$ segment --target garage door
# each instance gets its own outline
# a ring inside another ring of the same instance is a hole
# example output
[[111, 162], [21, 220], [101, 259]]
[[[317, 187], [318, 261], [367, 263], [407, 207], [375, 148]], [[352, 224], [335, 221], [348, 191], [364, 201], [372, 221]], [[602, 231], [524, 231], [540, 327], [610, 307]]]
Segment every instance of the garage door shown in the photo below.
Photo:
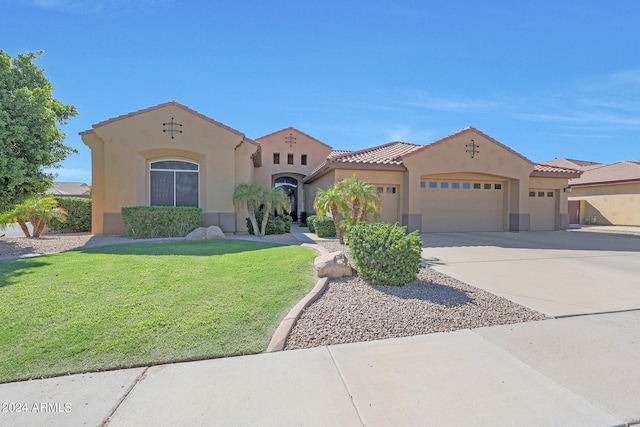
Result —
[[387, 223], [394, 223], [399, 222], [398, 213], [398, 206], [399, 186], [391, 185], [385, 185], [377, 184], [377, 188], [379, 193], [382, 208], [381, 215], [381, 221]]
[[423, 179], [421, 183], [421, 197], [422, 231], [427, 232], [495, 231], [504, 231], [506, 226], [504, 203], [506, 188], [506, 183], [502, 181], [435, 180]]
[[536, 189], [530, 189], [529, 194], [530, 224], [530, 231], [550, 231], [556, 229], [556, 194], [554, 190]]

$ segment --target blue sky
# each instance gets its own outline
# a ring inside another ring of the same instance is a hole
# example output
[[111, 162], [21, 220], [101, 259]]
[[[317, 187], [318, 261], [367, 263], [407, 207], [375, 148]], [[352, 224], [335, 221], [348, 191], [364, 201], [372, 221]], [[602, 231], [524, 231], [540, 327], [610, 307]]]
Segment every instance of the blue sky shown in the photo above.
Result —
[[78, 108], [80, 114], [63, 127], [68, 143], [80, 151], [63, 162], [58, 181], [90, 181], [90, 152], [77, 133], [103, 120], [174, 99], [255, 139], [291, 125], [338, 149], [355, 150], [397, 140], [425, 144], [472, 125], [536, 162], [562, 157], [604, 162], [640, 159], [640, 2], [636, 1], [407, 1], [343, 1], [39, 0], [0, 0], [0, 48], [10, 54], [41, 50], [45, 52], [38, 64], [55, 86], [55, 97]]

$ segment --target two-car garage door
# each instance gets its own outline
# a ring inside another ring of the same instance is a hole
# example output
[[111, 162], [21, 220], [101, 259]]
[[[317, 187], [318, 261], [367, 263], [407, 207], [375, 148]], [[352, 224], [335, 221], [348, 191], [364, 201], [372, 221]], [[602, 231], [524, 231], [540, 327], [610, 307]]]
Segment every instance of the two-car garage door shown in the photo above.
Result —
[[427, 179], [421, 180], [421, 197], [422, 231], [427, 232], [499, 231], [505, 231], [507, 225], [505, 204], [506, 182], [493, 180], [433, 179]]

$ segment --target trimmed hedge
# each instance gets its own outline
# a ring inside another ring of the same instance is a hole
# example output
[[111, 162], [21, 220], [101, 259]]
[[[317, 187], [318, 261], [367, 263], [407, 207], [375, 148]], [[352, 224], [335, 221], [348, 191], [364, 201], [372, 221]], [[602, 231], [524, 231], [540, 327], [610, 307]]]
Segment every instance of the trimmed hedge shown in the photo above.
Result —
[[315, 233], [316, 232], [315, 225], [317, 218], [317, 216], [313, 215], [307, 217], [307, 225], [311, 233]]
[[[287, 215], [277, 215], [270, 214], [267, 220], [267, 223], [265, 231], [265, 235], [281, 234], [290, 233], [293, 220], [291, 216]], [[264, 215], [264, 208], [261, 208], [256, 214], [256, 219], [259, 228], [261, 226]], [[255, 235], [250, 219], [247, 216], [246, 223], [249, 234]]]
[[137, 238], [176, 237], [182, 237], [187, 235], [191, 231], [203, 225], [203, 221], [200, 208], [188, 207], [152, 206], [135, 206], [131, 207], [123, 207], [121, 210], [122, 218], [124, 222], [127, 237]]
[[321, 218], [316, 218], [314, 226], [316, 235], [321, 238], [328, 237], [336, 237], [336, 230], [334, 222], [332, 218], [326, 217]]
[[421, 251], [423, 244], [416, 230], [408, 235], [405, 227], [401, 227], [396, 224], [388, 224], [380, 223], [370, 224], [361, 222], [350, 229], [349, 240], [350, 252], [359, 275], [377, 285], [391, 285], [402, 286], [416, 279], [421, 266]]
[[67, 213], [67, 217], [65, 222], [53, 219], [47, 223], [48, 229], [64, 233], [90, 232], [92, 223], [92, 200], [89, 198], [62, 196], [53, 196], [59, 207], [65, 209]]

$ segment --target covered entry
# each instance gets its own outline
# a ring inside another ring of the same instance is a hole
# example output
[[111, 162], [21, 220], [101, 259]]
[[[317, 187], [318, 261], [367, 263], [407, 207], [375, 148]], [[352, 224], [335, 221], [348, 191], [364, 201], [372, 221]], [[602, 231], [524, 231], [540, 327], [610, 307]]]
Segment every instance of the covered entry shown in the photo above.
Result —
[[458, 179], [454, 177], [450, 179], [431, 179], [425, 176], [421, 181], [421, 198], [422, 232], [501, 231], [505, 231], [507, 226], [505, 205], [506, 193], [506, 182], [492, 179]]

